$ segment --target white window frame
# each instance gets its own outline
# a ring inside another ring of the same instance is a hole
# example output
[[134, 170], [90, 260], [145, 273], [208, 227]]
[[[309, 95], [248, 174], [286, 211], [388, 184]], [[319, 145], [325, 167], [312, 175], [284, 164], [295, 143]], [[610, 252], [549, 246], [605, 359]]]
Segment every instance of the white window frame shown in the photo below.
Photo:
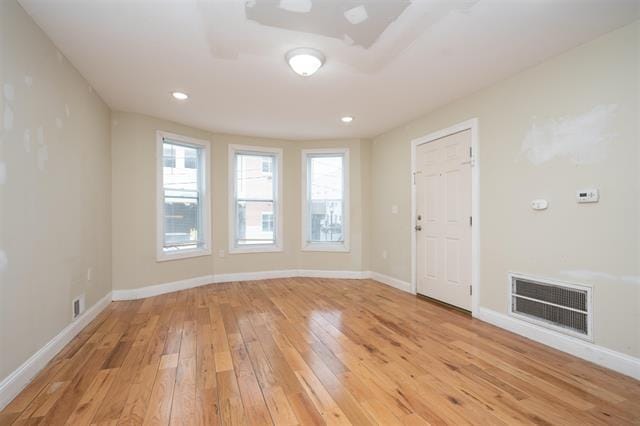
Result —
[[[156, 131], [156, 138], [156, 214], [156, 258], [158, 262], [195, 257], [210, 255], [212, 238], [211, 225], [211, 198], [210, 181], [211, 171], [210, 167], [211, 161], [210, 156], [211, 150], [209, 141], [192, 138], [163, 131]], [[201, 182], [202, 206], [201, 215], [203, 242], [202, 247], [171, 252], [164, 251], [164, 213], [163, 154], [163, 144], [165, 139], [197, 147], [203, 149], [203, 154], [201, 160], [202, 173]]]
[[[302, 219], [301, 242], [302, 251], [337, 252], [350, 252], [350, 157], [348, 148], [328, 148], [326, 149], [310, 149], [302, 150], [301, 157], [302, 161], [301, 174], [302, 178], [301, 215]], [[344, 205], [343, 220], [343, 228], [344, 242], [309, 242], [307, 237], [309, 231], [308, 202], [310, 180], [308, 174], [308, 158], [314, 154], [327, 155], [343, 155], [343, 201]]]
[[[279, 252], [283, 251], [283, 229], [282, 194], [282, 165], [283, 151], [281, 148], [257, 146], [230, 144], [228, 150], [228, 195], [228, 233], [229, 237], [228, 246], [228, 250], [229, 254], [234, 254], [268, 252]], [[272, 172], [274, 187], [274, 219], [276, 222], [274, 228], [275, 243], [240, 246], [236, 244], [236, 180], [236, 164], [235, 157], [236, 153], [241, 153], [261, 155], [274, 155], [276, 164]]]

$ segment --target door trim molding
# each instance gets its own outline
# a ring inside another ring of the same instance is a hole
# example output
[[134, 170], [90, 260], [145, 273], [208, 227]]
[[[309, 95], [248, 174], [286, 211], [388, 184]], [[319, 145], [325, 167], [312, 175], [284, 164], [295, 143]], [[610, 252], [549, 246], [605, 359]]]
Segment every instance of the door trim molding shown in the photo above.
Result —
[[452, 126], [415, 139], [411, 140], [411, 172], [410, 177], [411, 201], [411, 292], [417, 294], [416, 234], [413, 228], [416, 223], [416, 191], [413, 177], [416, 170], [416, 151], [418, 146], [467, 130], [471, 130], [472, 166], [472, 182], [471, 195], [472, 215], [473, 219], [471, 249], [471, 276], [472, 298], [471, 302], [472, 316], [477, 317], [479, 313], [480, 279], [480, 228], [481, 224], [480, 215], [480, 181], [479, 142], [478, 119], [473, 118]]

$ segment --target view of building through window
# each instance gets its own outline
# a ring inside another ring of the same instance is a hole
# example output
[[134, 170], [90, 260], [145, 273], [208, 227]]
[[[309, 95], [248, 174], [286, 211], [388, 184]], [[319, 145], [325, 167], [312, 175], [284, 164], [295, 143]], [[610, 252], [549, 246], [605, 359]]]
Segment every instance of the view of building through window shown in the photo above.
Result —
[[344, 158], [343, 154], [312, 154], [307, 157], [308, 182], [307, 195], [307, 204], [309, 221], [308, 228], [308, 242], [344, 242], [343, 218], [344, 204], [344, 172], [343, 168]]
[[163, 247], [165, 251], [198, 247], [202, 245], [200, 204], [201, 194], [199, 181], [201, 174], [199, 169], [201, 149], [180, 144], [170, 143], [165, 140], [163, 144], [163, 185], [164, 207], [164, 236]]
[[275, 179], [274, 175], [276, 156], [268, 154], [236, 152], [235, 157], [235, 178], [236, 204], [235, 208], [236, 222], [236, 246], [248, 245], [275, 244], [275, 217], [274, 213], [275, 199]]

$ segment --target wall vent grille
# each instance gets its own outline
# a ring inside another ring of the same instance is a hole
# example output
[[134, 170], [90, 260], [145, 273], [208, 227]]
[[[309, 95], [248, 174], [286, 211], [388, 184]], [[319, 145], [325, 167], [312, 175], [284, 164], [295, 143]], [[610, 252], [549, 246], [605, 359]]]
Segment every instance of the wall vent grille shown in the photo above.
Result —
[[571, 335], [591, 340], [591, 289], [587, 287], [511, 274], [510, 279], [510, 313], [528, 321]]

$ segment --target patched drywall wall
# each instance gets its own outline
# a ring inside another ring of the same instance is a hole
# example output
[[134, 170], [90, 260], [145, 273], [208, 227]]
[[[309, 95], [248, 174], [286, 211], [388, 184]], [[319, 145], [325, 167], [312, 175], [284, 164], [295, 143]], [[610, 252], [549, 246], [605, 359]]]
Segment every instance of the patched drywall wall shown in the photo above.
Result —
[[71, 322], [73, 298], [85, 295], [87, 309], [111, 291], [111, 240], [109, 108], [92, 90], [89, 84], [63, 56], [18, 4], [15, 0], [2, 0], [0, 4], [0, 126], [0, 381], [19, 366]]
[[565, 158], [576, 164], [592, 164], [602, 161], [606, 158], [610, 143], [616, 136], [615, 130], [612, 126], [618, 105], [597, 105], [586, 112], [574, 116], [540, 119], [535, 116], [522, 144], [522, 152], [533, 165], [540, 165], [548, 161]]
[[[508, 272], [515, 272], [593, 286], [594, 336], [596, 344], [634, 356], [640, 356], [640, 178], [638, 166], [640, 162], [640, 23], [636, 22], [424, 116], [374, 139], [372, 147], [372, 185], [373, 191], [371, 264], [374, 271], [409, 282], [411, 278], [410, 145], [411, 140], [475, 117], [479, 119], [480, 205], [480, 306], [503, 313], [507, 312]], [[594, 187], [600, 190], [600, 202], [593, 204], [577, 204], [576, 191]], [[532, 211], [530, 201], [539, 198], [547, 199], [550, 207], [543, 211]], [[398, 206], [397, 213], [391, 212], [394, 205]]]
[[[369, 174], [370, 141], [357, 139], [326, 141], [290, 141], [210, 133], [168, 121], [133, 113], [112, 112], [112, 171], [113, 263], [113, 290], [132, 289], [216, 274], [305, 269], [359, 271], [368, 269], [368, 234], [365, 227], [367, 223], [362, 217], [369, 208], [370, 199], [368, 178]], [[161, 262], [156, 262], [156, 134], [158, 130], [211, 141], [212, 235], [212, 255]], [[228, 148], [230, 144], [274, 147], [283, 149], [283, 183], [282, 206], [283, 216], [283, 252], [228, 254]], [[350, 151], [350, 251], [346, 253], [301, 252], [301, 149], [347, 147]]]

